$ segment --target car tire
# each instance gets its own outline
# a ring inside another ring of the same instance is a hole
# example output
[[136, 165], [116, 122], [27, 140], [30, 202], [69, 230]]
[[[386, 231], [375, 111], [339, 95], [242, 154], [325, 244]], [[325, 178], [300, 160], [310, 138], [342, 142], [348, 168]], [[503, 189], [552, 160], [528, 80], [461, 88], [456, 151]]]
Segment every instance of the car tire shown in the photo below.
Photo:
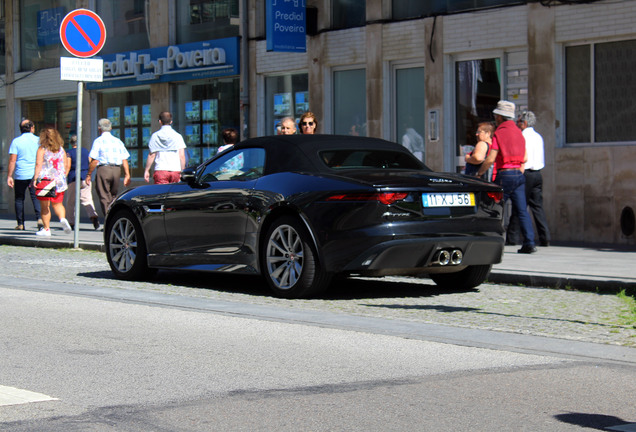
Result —
[[140, 280], [148, 278], [154, 274], [155, 270], [149, 268], [147, 262], [147, 254], [145, 242], [141, 227], [137, 219], [131, 212], [125, 210], [121, 210], [109, 218], [105, 231], [105, 243], [107, 259], [112, 271], [117, 278], [128, 280]]
[[492, 265], [473, 265], [475, 266], [470, 266], [458, 272], [452, 273], [440, 273], [430, 274], [430, 278], [439, 286], [443, 288], [455, 290], [465, 290], [475, 288], [484, 282], [487, 278], [491, 270]]
[[332, 275], [323, 270], [317, 258], [317, 254], [309, 233], [303, 224], [296, 218], [289, 216], [284, 216], [274, 221], [267, 231], [262, 244], [261, 255], [261, 267], [263, 276], [276, 296], [286, 298], [305, 298], [317, 295], [325, 290], [330, 283]]

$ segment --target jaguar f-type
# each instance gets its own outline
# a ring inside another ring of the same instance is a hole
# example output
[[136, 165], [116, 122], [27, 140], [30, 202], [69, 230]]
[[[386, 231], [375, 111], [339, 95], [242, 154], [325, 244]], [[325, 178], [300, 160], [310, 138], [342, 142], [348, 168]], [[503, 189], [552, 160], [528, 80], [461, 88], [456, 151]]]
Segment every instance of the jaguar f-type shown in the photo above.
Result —
[[502, 220], [502, 190], [495, 184], [461, 174], [433, 172], [401, 145], [376, 138], [326, 135], [295, 135], [252, 138], [239, 143], [195, 167], [185, 168], [179, 183], [144, 185], [124, 191], [112, 204], [106, 217], [104, 233], [107, 259], [114, 274], [121, 279], [149, 279], [158, 268], [262, 275], [275, 295], [290, 298], [314, 297], [327, 289], [334, 275], [352, 276], [427, 275], [438, 285], [455, 289], [473, 288], [485, 281], [493, 264], [501, 261], [504, 246]]

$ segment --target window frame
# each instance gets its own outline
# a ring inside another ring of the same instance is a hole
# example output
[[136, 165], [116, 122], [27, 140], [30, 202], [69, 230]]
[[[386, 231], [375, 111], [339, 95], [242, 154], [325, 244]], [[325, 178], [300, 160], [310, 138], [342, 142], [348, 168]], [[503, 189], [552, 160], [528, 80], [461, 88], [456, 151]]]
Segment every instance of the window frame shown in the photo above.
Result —
[[[336, 26], [335, 20], [334, 18], [336, 15], [341, 16], [347, 16], [346, 9], [346, 0], [330, 0], [330, 8], [329, 10], [331, 18], [331, 28], [334, 30], [342, 30], [354, 28], [364, 27], [367, 21], [366, 16], [367, 12], [366, 7], [366, 1], [363, 2], [364, 6], [364, 13], [360, 24], [351, 25], [345, 24], [341, 26]], [[336, 13], [336, 7], [340, 7], [344, 10], [340, 13]], [[352, 0], [355, 2], [359, 2], [361, 0]]]
[[[390, 65], [390, 97], [388, 102], [390, 105], [390, 124], [386, 125], [389, 135], [386, 140], [401, 143], [402, 134], [400, 126], [400, 120], [397, 112], [398, 106], [398, 71], [408, 69], [423, 69], [424, 79], [426, 79], [426, 71], [425, 62], [423, 59], [420, 61], [412, 61], [392, 62]], [[424, 105], [423, 109], [424, 113], [424, 117], [422, 120], [424, 125], [423, 138], [426, 146], [428, 134], [428, 130], [426, 130], [426, 123], [428, 110], [427, 109], [426, 86], [424, 81]]]
[[451, 91], [446, 93], [445, 100], [445, 113], [450, 116], [453, 120], [444, 125], [446, 136], [451, 137], [447, 141], [447, 145], [452, 147], [447, 147], [445, 152], [444, 169], [446, 171], [456, 172], [461, 165], [460, 156], [457, 155], [457, 148], [459, 144], [457, 133], [457, 123], [458, 119], [457, 114], [457, 63], [466, 61], [499, 59], [501, 72], [500, 92], [499, 99], [505, 99], [505, 94], [507, 94], [508, 85], [506, 69], [508, 68], [506, 51], [500, 50], [494, 50], [492, 51], [482, 51], [454, 56], [448, 59], [447, 65], [449, 70], [450, 75]]
[[[610, 38], [604, 39], [574, 43], [563, 44], [561, 48], [561, 58], [559, 63], [560, 73], [557, 75], [561, 78], [559, 85], [560, 89], [558, 101], [560, 105], [559, 111], [562, 119], [562, 127], [557, 129], [557, 141], [560, 147], [572, 148], [583, 147], [633, 146], [636, 145], [636, 139], [629, 141], [596, 141], [596, 72], [595, 68], [596, 54], [596, 46], [601, 44], [632, 41], [636, 44], [636, 38], [629, 39], [621, 38]], [[587, 46], [590, 50], [589, 69], [590, 81], [589, 85], [590, 93], [589, 98], [590, 102], [588, 123], [590, 128], [589, 132], [589, 141], [567, 143], [567, 129], [568, 131], [567, 110], [567, 48]]]

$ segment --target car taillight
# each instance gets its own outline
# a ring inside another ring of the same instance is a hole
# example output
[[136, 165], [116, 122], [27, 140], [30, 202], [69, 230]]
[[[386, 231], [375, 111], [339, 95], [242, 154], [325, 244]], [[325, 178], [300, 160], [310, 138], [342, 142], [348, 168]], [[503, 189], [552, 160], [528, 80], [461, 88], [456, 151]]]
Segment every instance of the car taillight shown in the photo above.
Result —
[[409, 193], [403, 192], [383, 192], [381, 193], [349, 193], [333, 195], [327, 198], [326, 201], [378, 201], [386, 205], [390, 205], [407, 197]]
[[499, 203], [503, 198], [503, 192], [488, 192], [487, 195], [489, 197], [497, 203]]

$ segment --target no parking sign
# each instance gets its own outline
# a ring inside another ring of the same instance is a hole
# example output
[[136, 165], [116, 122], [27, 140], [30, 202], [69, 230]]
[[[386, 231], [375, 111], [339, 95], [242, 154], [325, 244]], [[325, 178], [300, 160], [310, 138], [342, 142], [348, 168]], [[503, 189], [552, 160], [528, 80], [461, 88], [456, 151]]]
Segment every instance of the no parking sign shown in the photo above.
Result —
[[[103, 59], [88, 59], [97, 54], [104, 46], [106, 39], [106, 28], [101, 18], [95, 12], [85, 9], [77, 9], [72, 11], [63, 18], [60, 27], [60, 40], [67, 51], [80, 59], [61, 57], [60, 62], [61, 80], [78, 80], [77, 115], [77, 123], [76, 176], [78, 180], [81, 176], [82, 122], [82, 113], [84, 81], [103, 81]], [[76, 188], [74, 248], [78, 248], [79, 242], [80, 188]]]
[[106, 40], [106, 31], [105, 26], [101, 18], [95, 12], [85, 9], [77, 9], [72, 11], [63, 18], [60, 28], [60, 38], [63, 45], [67, 51], [77, 57], [85, 58], [95, 56], [103, 47]]

